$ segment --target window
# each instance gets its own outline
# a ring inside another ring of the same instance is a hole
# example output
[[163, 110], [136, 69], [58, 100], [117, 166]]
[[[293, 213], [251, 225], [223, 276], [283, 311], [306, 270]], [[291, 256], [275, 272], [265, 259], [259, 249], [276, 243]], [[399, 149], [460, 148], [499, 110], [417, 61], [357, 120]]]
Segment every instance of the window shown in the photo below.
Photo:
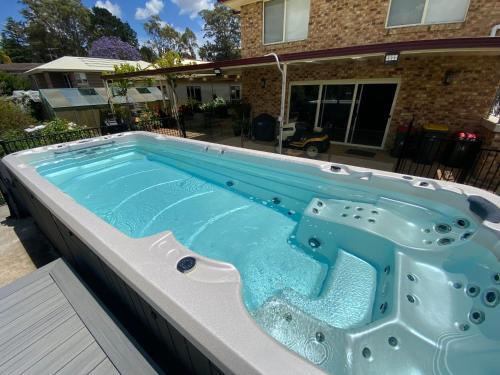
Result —
[[444, 23], [461, 22], [465, 20], [469, 4], [469, 0], [391, 0], [387, 26], [392, 27], [414, 25], [419, 25]]
[[80, 73], [76, 72], [78, 73], [74, 73], [75, 77], [75, 81], [77, 86], [88, 86], [88, 82], [87, 78], [86, 73]]
[[147, 88], [136, 88], [137, 91], [141, 94], [149, 94], [152, 92]]
[[202, 100], [201, 91], [201, 87], [197, 86], [187, 86], [187, 94], [188, 100], [192, 100], [194, 101], [201, 102]]
[[301, 40], [306, 39], [308, 34], [309, 12], [310, 5], [309, 4], [310, 0], [272, 0], [264, 2], [264, 44]]
[[241, 90], [240, 86], [230, 86], [230, 100], [233, 101], [239, 101], [241, 98]]

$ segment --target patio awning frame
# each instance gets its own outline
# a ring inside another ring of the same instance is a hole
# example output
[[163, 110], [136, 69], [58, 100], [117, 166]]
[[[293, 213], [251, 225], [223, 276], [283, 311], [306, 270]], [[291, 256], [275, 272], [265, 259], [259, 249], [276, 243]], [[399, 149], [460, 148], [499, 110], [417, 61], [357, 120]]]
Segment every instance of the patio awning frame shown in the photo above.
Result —
[[[329, 49], [279, 54], [280, 63], [318, 62], [341, 59], [383, 56], [389, 52], [397, 52], [401, 55], [424, 54], [473, 53], [495, 53], [500, 55], [500, 37], [482, 37], [478, 38], [464, 38], [442, 39], [411, 41], [375, 44]], [[270, 66], [275, 65], [275, 58], [269, 55], [220, 61], [197, 65], [190, 65], [119, 74], [103, 74], [101, 78], [105, 80], [128, 79], [143, 77], [151, 77], [168, 74], [191, 74], [213, 72], [215, 68], [226, 69], [244, 69], [262, 66]]]

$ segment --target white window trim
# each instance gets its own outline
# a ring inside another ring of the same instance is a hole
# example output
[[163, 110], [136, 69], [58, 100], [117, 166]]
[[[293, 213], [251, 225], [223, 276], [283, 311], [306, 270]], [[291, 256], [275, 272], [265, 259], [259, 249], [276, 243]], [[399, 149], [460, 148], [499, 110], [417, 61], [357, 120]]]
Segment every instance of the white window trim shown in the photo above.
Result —
[[265, 3], [273, 0], [263, 0], [262, 3], [262, 43], [264, 46], [271, 45], [296, 42], [307, 40], [309, 36], [309, 25], [311, 6], [311, 0], [309, 0], [309, 17], [307, 23], [308, 27], [307, 28], [307, 35], [305, 38], [299, 39], [285, 40], [286, 32], [286, 16], [287, 4], [288, 0], [284, 0], [284, 4], [283, 27], [283, 37], [282, 41], [272, 42], [266, 43], [265, 40]]
[[420, 23], [400, 25], [396, 25], [392, 26], [388, 25], [390, 14], [392, 4], [393, 0], [389, 1], [388, 9], [386, 17], [385, 28], [388, 29], [393, 29], [409, 27], [422, 26], [429, 26], [434, 25], [462, 23], [466, 21], [470, 7], [471, 0], [468, 0], [468, 4], [467, 9], [462, 20], [458, 21], [448, 21], [436, 22], [424, 23], [423, 21], [426, 19], [428, 10], [429, 2], [431, 0], [425, 0], [425, 4], [424, 9]]

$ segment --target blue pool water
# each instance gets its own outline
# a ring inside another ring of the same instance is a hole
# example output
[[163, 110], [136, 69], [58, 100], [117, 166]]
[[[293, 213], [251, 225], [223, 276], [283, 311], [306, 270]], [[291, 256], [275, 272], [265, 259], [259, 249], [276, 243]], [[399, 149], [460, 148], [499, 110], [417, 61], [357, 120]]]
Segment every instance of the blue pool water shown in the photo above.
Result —
[[399, 281], [394, 279], [402, 263], [409, 262], [414, 269], [429, 273], [442, 261], [435, 257], [433, 267], [426, 266], [428, 251], [445, 254], [443, 249], [462, 248], [478, 254], [480, 250], [465, 246], [478, 229], [473, 220], [449, 209], [444, 214], [414, 203], [409, 204], [375, 192], [369, 193], [346, 186], [334, 185], [313, 177], [306, 179], [298, 174], [272, 173], [254, 164], [236, 163], [217, 156], [133, 143], [118, 147], [107, 147], [58, 155], [36, 162], [39, 173], [79, 203], [128, 236], [142, 238], [166, 231], [172, 231], [177, 240], [190, 249], [204, 256], [233, 264], [241, 274], [244, 303], [255, 320], [274, 338], [314, 363], [329, 371], [344, 371], [350, 359], [336, 360], [337, 356], [349, 355], [344, 348], [349, 346], [346, 332], [354, 332], [390, 315], [397, 298], [393, 293]]
[[250, 310], [262, 305], [266, 300], [280, 291], [288, 289], [292, 290], [304, 299], [313, 298], [319, 294], [328, 271], [328, 265], [314, 259], [293, 243], [293, 233], [297, 223], [294, 219], [274, 208], [271, 202], [239, 194], [164, 163], [157, 157], [132, 151], [119, 155], [119, 162], [111, 166], [94, 169], [91, 162], [81, 167], [67, 168], [54, 172], [47, 169], [44, 173], [45, 177], [94, 213], [129, 236], [136, 238], [149, 236], [167, 230], [172, 231], [178, 241], [194, 251], [211, 258], [231, 263], [237, 267], [244, 281], [244, 299]]

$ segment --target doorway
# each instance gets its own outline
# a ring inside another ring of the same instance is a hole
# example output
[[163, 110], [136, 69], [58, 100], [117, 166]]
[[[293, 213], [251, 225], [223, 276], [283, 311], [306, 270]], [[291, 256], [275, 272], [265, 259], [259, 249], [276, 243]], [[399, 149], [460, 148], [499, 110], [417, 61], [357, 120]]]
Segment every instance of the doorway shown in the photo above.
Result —
[[394, 80], [376, 81], [339, 81], [316, 83], [303, 82], [291, 83], [289, 93], [289, 101], [288, 122], [303, 121], [315, 127], [321, 128], [330, 136], [330, 140], [334, 142], [378, 148], [383, 148], [398, 90], [398, 82]]

